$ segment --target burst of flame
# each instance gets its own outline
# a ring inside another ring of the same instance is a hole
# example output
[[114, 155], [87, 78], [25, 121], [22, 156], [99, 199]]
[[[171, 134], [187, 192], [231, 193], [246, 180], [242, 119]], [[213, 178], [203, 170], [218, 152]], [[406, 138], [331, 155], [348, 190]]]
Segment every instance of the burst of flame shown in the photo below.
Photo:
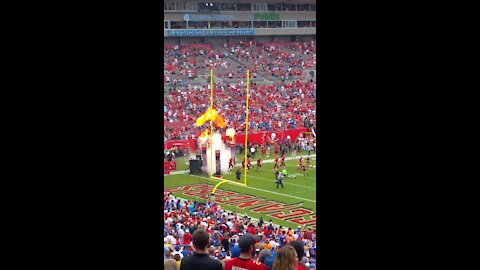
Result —
[[208, 121], [213, 120], [216, 127], [222, 128], [226, 126], [227, 126], [228, 123], [226, 123], [221, 115], [219, 115], [217, 111], [213, 108], [209, 107], [206, 112], [196, 119], [196, 124], [197, 126], [201, 126], [207, 122]]
[[219, 114], [215, 120], [214, 119], [215, 123], [214, 121], [215, 126], [219, 127], [220, 128], [226, 127], [228, 123], [225, 122], [223, 117], [220, 115]]
[[234, 139], [235, 134], [235, 130], [234, 128], [230, 128], [226, 130], [226, 136], [228, 136], [232, 139]]
[[209, 129], [208, 128], [204, 130], [199, 137], [200, 138], [207, 138], [209, 133]]
[[197, 126], [201, 126], [206, 122], [212, 119], [215, 119], [217, 115], [217, 114], [216, 110], [215, 110], [210, 107], [209, 107], [205, 113], [200, 116], [200, 117], [196, 119], [196, 124]]
[[205, 143], [208, 138], [209, 132], [208, 127], [206, 130], [205, 128], [205, 132], [204, 130], [199, 137], [199, 140], [202, 142], [200, 143]]

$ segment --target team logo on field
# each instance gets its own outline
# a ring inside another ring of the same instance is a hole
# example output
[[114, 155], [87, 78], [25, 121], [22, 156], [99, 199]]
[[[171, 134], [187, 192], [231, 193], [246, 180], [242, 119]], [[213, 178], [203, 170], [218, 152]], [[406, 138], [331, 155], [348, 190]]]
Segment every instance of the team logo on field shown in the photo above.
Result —
[[[303, 226], [312, 228], [316, 228], [316, 214], [312, 210], [303, 208], [303, 203], [297, 203], [288, 205], [280, 202], [274, 202], [261, 198], [232, 191], [228, 191], [217, 189], [215, 195], [217, 203], [228, 205], [247, 210], [260, 214], [265, 214], [269, 217], [280, 219]], [[168, 188], [163, 189], [166, 192], [174, 192], [203, 199], [208, 199], [214, 187], [204, 184], [196, 184], [187, 186]]]

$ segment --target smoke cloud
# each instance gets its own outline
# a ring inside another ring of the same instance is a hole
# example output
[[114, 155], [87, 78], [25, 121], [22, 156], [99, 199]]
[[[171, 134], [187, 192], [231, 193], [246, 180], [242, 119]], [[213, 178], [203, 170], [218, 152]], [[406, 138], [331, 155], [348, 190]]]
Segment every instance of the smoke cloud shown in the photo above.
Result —
[[[215, 151], [218, 150], [220, 151], [220, 157], [221, 169], [220, 167], [222, 173], [228, 173], [228, 164], [231, 157], [231, 150], [222, 140], [222, 136], [218, 133], [214, 133], [212, 136], [213, 146], [213, 150], [212, 161], [211, 158], [211, 151], [209, 143], [208, 144], [209, 138], [206, 143], [207, 148], [206, 153], [206, 162], [204, 162], [204, 166], [202, 168], [203, 172], [210, 173], [210, 166], [212, 166], [212, 174], [216, 173], [216, 162]], [[202, 140], [198, 140], [199, 145], [203, 144]]]

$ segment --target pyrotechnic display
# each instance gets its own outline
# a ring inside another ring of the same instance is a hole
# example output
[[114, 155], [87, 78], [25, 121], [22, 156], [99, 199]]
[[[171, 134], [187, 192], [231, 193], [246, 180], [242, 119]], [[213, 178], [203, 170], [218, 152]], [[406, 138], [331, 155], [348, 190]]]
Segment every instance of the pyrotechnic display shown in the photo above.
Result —
[[224, 122], [224, 120], [222, 116], [218, 114], [217, 110], [213, 108], [209, 107], [206, 112], [199, 117], [196, 121], [196, 125], [199, 127], [203, 125], [207, 122], [213, 119], [213, 123], [216, 127], [220, 128], [224, 128], [229, 123]]
[[[220, 130], [222, 128], [226, 127], [228, 123], [225, 122], [223, 117], [219, 114], [215, 108], [209, 107], [206, 112], [196, 119], [196, 124], [198, 127], [209, 124], [212, 120], [212, 127], [213, 131], [210, 142], [210, 129], [206, 128], [204, 132], [202, 132], [197, 141], [200, 149], [205, 148], [205, 153], [206, 159], [202, 167], [203, 172], [208, 173], [211, 171], [216, 173], [218, 163], [211, 159], [212, 156], [216, 158], [219, 157], [220, 169], [222, 173], [228, 173], [228, 164], [232, 154], [231, 148], [223, 143], [221, 134], [216, 129]], [[232, 127], [226, 130], [226, 135], [233, 139], [235, 131]]]
[[230, 128], [226, 130], [226, 136], [229, 136], [233, 141], [235, 134], [235, 129], [231, 128]]

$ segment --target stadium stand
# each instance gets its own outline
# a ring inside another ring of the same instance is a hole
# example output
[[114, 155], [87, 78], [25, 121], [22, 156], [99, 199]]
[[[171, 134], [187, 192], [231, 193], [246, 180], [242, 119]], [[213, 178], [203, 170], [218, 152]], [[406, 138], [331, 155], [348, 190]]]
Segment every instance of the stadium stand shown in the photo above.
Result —
[[[200, 203], [193, 201], [182, 200], [169, 193], [164, 192], [164, 260], [173, 259], [176, 253], [182, 258], [191, 255], [193, 251], [192, 234], [198, 229], [205, 229], [210, 235], [210, 243], [209, 254], [211, 258], [224, 261], [239, 256], [238, 245], [239, 238], [247, 233], [257, 237], [255, 245], [256, 251], [253, 257], [256, 261], [260, 258], [263, 250], [269, 250], [273, 259], [279, 250], [293, 241], [297, 241], [303, 244], [305, 252], [303, 260], [298, 263], [307, 269], [314, 269], [316, 265], [316, 230], [304, 230], [300, 228], [283, 228], [272, 223], [261, 220], [253, 220], [247, 216], [232, 212], [226, 211], [219, 206], [210, 202]], [[271, 270], [271, 264], [264, 258], [267, 262], [266, 267]]]
[[[165, 57], [165, 66], [164, 81], [169, 90], [165, 97], [164, 109], [165, 133], [167, 140], [197, 138], [203, 130], [194, 125], [196, 118], [204, 112], [209, 101], [209, 84], [197, 85], [188, 84], [200, 74], [207, 74], [211, 68], [215, 68], [214, 74], [221, 79], [235, 79], [230, 82], [219, 81], [214, 84], [216, 105], [220, 103], [219, 112], [225, 115], [226, 120], [230, 123], [229, 127], [234, 127], [239, 135], [245, 128], [243, 124], [244, 114], [245, 82], [245, 70], [250, 68], [255, 79], [257, 73], [271, 82], [270, 84], [254, 82], [251, 87], [251, 99], [249, 104], [251, 111], [250, 127], [252, 131], [304, 128], [310, 128], [316, 126], [315, 102], [316, 98], [316, 78], [306, 80], [302, 77], [304, 69], [316, 68], [315, 51], [315, 42], [268, 43], [257, 44], [253, 42], [247, 43], [253, 46], [244, 46], [240, 43], [231, 47], [235, 54], [239, 56], [235, 60], [243, 64], [233, 66], [232, 61], [223, 54], [217, 50], [213, 50], [209, 44], [168, 46], [164, 47]], [[243, 59], [248, 52], [252, 57]], [[243, 48], [255, 48], [247, 50]], [[231, 71], [232, 67], [237, 67]]]

